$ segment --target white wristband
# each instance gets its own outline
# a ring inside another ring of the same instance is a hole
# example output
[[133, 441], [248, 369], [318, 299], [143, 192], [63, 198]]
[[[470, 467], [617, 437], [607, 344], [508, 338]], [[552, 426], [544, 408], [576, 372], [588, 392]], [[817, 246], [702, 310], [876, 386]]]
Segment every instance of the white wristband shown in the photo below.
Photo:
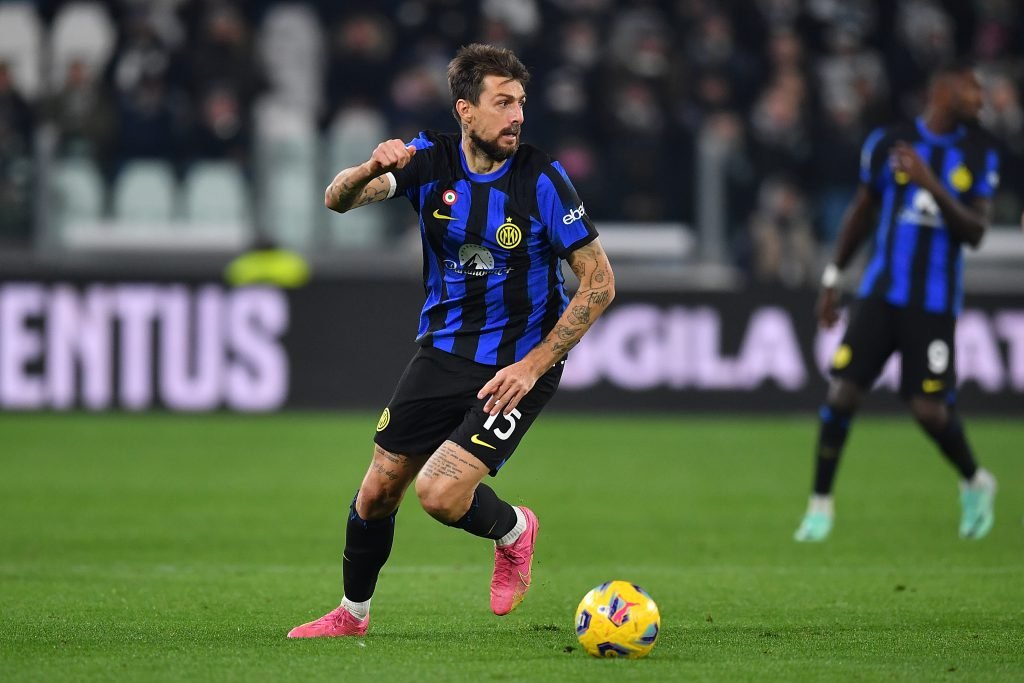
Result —
[[840, 271], [837, 265], [833, 263], [829, 263], [824, 270], [821, 279], [821, 286], [825, 288], [831, 289], [836, 287], [840, 278]]

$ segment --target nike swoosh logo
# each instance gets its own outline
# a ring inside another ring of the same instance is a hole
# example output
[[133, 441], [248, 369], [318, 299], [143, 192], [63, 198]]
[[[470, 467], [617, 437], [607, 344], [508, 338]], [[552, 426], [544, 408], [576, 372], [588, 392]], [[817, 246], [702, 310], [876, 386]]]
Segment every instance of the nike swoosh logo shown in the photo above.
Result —
[[479, 438], [479, 434], [473, 434], [471, 438], [472, 443], [480, 445], [491, 449], [495, 450], [497, 448]]
[[455, 220], [455, 218], [451, 216], [441, 215], [438, 210], [434, 209], [433, 216], [436, 218], [444, 220]]

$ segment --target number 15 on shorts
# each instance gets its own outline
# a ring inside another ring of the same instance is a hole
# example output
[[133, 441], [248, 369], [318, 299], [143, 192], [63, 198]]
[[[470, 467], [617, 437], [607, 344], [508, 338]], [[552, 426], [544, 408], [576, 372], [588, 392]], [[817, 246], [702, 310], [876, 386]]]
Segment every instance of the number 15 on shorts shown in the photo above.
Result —
[[[483, 425], [484, 429], [491, 431], [501, 440], [506, 440], [511, 436], [515, 429], [518, 421], [523, 416], [518, 409], [514, 409], [507, 415], [503, 415], [499, 412], [498, 414], [490, 416]], [[506, 429], [493, 428], [498, 417], [502, 417], [508, 424]]]

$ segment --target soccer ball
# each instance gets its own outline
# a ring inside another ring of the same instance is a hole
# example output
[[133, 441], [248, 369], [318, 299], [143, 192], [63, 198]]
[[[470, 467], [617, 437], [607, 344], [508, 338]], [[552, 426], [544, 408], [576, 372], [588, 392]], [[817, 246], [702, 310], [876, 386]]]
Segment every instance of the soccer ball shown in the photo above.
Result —
[[660, 630], [660, 615], [657, 605], [645, 591], [635, 584], [625, 581], [617, 580], [600, 584], [584, 596], [576, 611], [576, 633], [579, 641], [588, 654], [595, 657], [616, 657], [641, 658], [649, 654], [654, 646]]

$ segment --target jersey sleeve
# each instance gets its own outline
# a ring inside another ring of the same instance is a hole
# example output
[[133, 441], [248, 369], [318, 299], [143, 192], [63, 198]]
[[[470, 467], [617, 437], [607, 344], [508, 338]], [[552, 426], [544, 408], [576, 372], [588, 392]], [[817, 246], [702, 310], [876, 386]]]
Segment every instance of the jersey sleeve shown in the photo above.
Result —
[[990, 199], [997, 191], [999, 184], [999, 156], [995, 149], [988, 149], [985, 155], [984, 166], [980, 175], [978, 182], [974, 185], [972, 194], [974, 198]]
[[554, 161], [539, 174], [537, 182], [537, 203], [539, 216], [554, 251], [559, 257], [566, 258], [575, 250], [594, 240], [598, 235], [597, 231], [576, 191], [564, 169], [558, 162]]
[[877, 192], [881, 192], [883, 188], [883, 174], [885, 170], [887, 155], [887, 145], [883, 144], [883, 140], [886, 136], [886, 131], [880, 127], [868, 135], [863, 145], [860, 158], [860, 182]]
[[429, 181], [429, 175], [433, 165], [433, 158], [436, 148], [434, 141], [429, 138], [426, 133], [422, 132], [418, 136], [406, 144], [416, 147], [417, 152], [406, 166], [391, 173], [394, 180], [393, 192], [390, 196], [404, 195], [413, 203], [414, 207], [419, 208], [419, 188]]

